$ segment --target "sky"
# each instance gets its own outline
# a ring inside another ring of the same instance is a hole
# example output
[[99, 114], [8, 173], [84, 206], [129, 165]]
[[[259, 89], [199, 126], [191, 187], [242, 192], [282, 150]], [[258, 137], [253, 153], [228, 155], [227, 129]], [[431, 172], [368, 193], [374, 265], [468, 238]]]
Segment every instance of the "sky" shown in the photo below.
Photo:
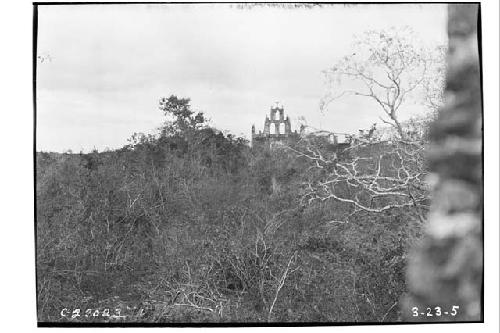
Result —
[[[252, 123], [261, 131], [271, 105], [278, 101], [283, 105], [292, 122], [292, 130], [299, 127], [302, 116], [310, 127], [324, 130], [353, 133], [376, 122], [381, 114], [374, 102], [358, 96], [346, 97], [332, 102], [325, 112], [320, 112], [319, 103], [326, 90], [322, 71], [332, 66], [339, 59], [352, 51], [353, 36], [367, 30], [409, 25], [428, 46], [446, 44], [446, 6], [437, 4], [332, 5], [310, 8], [301, 8], [262, 6], [242, 8], [227, 4], [144, 5], [63, 5], [39, 6], [38, 30], [37, 97], [37, 151], [85, 151], [121, 148], [134, 132], [155, 133], [165, 118], [158, 108], [158, 99], [172, 95], [191, 98], [193, 110], [203, 112], [210, 120], [210, 125], [224, 131], [250, 139]], [[403, 118], [423, 111], [414, 104], [401, 109]]]

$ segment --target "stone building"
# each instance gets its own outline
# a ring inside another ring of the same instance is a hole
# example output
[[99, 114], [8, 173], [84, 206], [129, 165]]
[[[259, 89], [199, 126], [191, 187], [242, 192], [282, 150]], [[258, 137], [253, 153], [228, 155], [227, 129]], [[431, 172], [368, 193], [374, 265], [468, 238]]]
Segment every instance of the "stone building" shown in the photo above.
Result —
[[283, 106], [276, 102], [270, 109], [270, 115], [265, 117], [264, 127], [263, 131], [256, 132], [255, 125], [252, 125], [252, 147], [274, 147], [295, 142], [299, 139], [300, 135], [297, 131], [292, 132], [291, 127], [291, 122], [288, 116], [285, 117]]

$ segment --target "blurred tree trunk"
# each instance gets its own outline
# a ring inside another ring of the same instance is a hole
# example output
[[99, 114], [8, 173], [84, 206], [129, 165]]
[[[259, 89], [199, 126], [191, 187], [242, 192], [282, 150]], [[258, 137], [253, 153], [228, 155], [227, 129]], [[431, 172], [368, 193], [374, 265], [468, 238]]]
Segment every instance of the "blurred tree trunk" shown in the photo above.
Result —
[[275, 195], [279, 193], [280, 191], [280, 185], [276, 178], [276, 176], [272, 176], [271, 181], [271, 186], [272, 194]]
[[[406, 320], [429, 321], [478, 321], [483, 319], [481, 297], [482, 291], [483, 261], [482, 212], [483, 208], [482, 141], [482, 107], [478, 45], [477, 39], [478, 5], [474, 4], [468, 5], [449, 5], [448, 31], [449, 43], [447, 58], [447, 77], [445, 97], [446, 102], [431, 130], [432, 143], [428, 157], [433, 190], [433, 200], [430, 211], [426, 235], [419, 247], [411, 254], [407, 274], [409, 293], [403, 303], [403, 314]], [[452, 306], [458, 306], [454, 317]], [[440, 307], [438, 316], [436, 307]], [[427, 316], [428, 311], [434, 316]]]

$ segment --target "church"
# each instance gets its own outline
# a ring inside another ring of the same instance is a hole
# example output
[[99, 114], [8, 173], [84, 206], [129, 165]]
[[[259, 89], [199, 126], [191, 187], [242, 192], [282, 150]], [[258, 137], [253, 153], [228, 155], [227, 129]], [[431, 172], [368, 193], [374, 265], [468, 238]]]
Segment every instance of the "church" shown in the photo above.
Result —
[[300, 138], [300, 134], [296, 130], [292, 133], [290, 118], [284, 114], [284, 107], [277, 102], [270, 108], [270, 114], [266, 116], [264, 124], [264, 130], [257, 133], [256, 134], [255, 125], [252, 125], [252, 147], [266, 147], [271, 148], [295, 142]]

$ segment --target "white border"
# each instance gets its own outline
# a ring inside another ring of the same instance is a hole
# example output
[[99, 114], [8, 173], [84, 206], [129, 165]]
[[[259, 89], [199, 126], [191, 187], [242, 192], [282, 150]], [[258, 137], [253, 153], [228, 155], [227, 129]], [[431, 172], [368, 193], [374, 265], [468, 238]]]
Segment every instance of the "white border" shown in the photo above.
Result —
[[[33, 200], [33, 189], [32, 126], [33, 122], [32, 101], [32, 2], [24, 0], [4, 2], [0, 12], [1, 36], [0, 67], [1, 98], [2, 108], [0, 126], [2, 140], [0, 181], [1, 264], [0, 323], [3, 332], [18, 331], [32, 331], [36, 330], [35, 301]], [[305, 330], [319, 332], [359, 332], [368, 331], [372, 333], [437, 331], [470, 332], [499, 332], [499, 217], [498, 212], [499, 134], [499, 4], [498, 0], [482, 0], [482, 4], [484, 97], [485, 117], [485, 324], [378, 326], [298, 328], [289, 327], [284, 330], [291, 332]], [[238, 328], [239, 331], [249, 331], [278, 330], [283, 328]], [[169, 331], [195, 331], [198, 329], [178, 329], [170, 328]], [[93, 330], [85, 328], [80, 330], [87, 331]]]

